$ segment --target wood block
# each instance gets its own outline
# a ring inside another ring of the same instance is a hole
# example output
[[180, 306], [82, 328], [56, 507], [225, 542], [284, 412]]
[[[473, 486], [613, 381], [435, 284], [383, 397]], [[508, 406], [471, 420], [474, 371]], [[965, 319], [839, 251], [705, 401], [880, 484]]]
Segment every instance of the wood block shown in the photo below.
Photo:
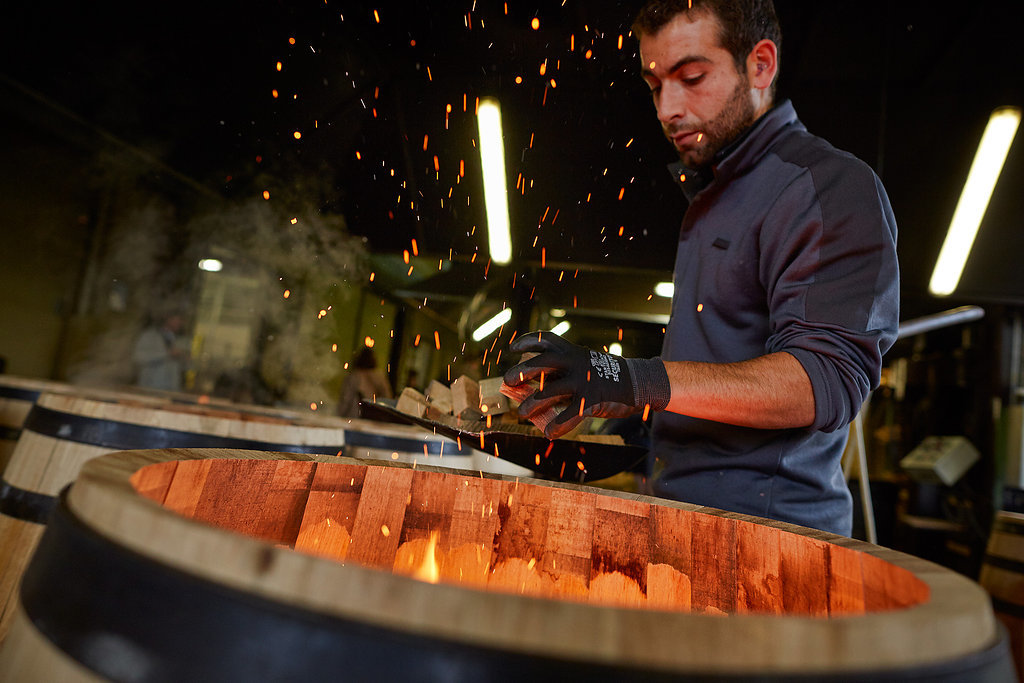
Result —
[[452, 398], [452, 391], [448, 386], [437, 380], [432, 380], [426, 389], [426, 400], [428, 404], [442, 414], [450, 415], [453, 411]]
[[463, 419], [472, 419], [477, 420], [482, 418], [479, 401], [479, 386], [477, 382], [468, 376], [462, 375], [451, 384], [453, 414], [457, 417]]
[[405, 387], [401, 393], [396, 405], [397, 410], [406, 414], [416, 417], [421, 418], [426, 416], [430, 407], [425, 396], [414, 388], [410, 387]]
[[501, 377], [485, 378], [479, 382], [479, 403], [481, 412], [487, 415], [500, 415], [509, 411], [509, 400], [500, 390], [504, 380]]

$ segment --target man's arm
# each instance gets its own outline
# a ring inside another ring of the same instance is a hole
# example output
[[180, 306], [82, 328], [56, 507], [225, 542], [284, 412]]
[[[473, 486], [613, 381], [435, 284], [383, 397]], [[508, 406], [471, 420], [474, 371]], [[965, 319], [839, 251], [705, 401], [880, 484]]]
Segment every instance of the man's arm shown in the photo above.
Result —
[[766, 429], [800, 428], [813, 424], [815, 413], [815, 402], [810, 380], [801, 363], [789, 353], [777, 352], [745, 361], [721, 364], [685, 361], [665, 362], [672, 394], [666, 410], [688, 416], [746, 427]]
[[694, 417], [754, 428], [797, 428], [812, 425], [815, 415], [815, 400], [810, 379], [802, 364], [791, 353], [779, 352], [736, 363], [664, 362], [659, 359], [626, 359], [577, 346], [549, 332], [535, 332], [520, 336], [510, 347], [513, 353], [530, 351], [539, 354], [506, 371], [504, 382], [512, 387], [539, 379], [542, 387], [521, 404], [519, 414], [530, 419], [554, 406], [562, 406], [560, 414], [545, 428], [549, 438], [556, 438], [571, 430], [584, 416], [621, 417], [650, 409], [671, 411]]

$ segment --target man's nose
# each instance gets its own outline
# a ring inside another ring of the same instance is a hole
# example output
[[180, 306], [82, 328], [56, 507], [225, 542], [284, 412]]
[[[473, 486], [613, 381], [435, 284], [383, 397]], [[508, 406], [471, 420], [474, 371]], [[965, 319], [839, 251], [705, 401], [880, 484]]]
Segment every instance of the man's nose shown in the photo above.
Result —
[[686, 111], [687, 99], [682, 87], [669, 83], [664, 83], [659, 94], [657, 110], [659, 120], [663, 123], [668, 123], [675, 119], [685, 117]]

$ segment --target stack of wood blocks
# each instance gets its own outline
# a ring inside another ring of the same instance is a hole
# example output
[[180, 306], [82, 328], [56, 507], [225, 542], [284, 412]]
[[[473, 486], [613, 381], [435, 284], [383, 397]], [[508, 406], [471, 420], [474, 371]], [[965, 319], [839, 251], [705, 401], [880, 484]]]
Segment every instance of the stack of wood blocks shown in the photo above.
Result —
[[433, 380], [423, 394], [412, 387], [406, 387], [400, 395], [396, 406], [399, 411], [419, 418], [434, 419], [450, 416], [463, 420], [481, 420], [489, 416], [494, 417], [508, 416], [511, 421], [515, 421], [515, 414], [510, 412], [510, 404], [508, 398], [499, 391], [502, 384], [501, 377], [488, 378], [478, 381], [464, 375], [456, 379], [450, 387], [437, 380]]

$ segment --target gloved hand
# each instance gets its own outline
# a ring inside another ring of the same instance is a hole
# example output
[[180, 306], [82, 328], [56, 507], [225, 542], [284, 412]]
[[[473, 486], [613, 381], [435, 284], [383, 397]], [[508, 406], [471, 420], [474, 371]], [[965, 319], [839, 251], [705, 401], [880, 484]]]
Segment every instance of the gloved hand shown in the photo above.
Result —
[[513, 353], [535, 352], [539, 354], [509, 369], [503, 377], [506, 385], [515, 386], [534, 380], [541, 381], [541, 388], [521, 403], [518, 414], [528, 419], [553, 406], [568, 401], [568, 405], [546, 426], [545, 435], [552, 440], [569, 432], [586, 417], [624, 417], [642, 411], [648, 405], [656, 411], [668, 406], [671, 391], [665, 366], [660, 359], [627, 359], [578, 346], [553, 333], [545, 331], [525, 334], [515, 339], [508, 348]]

